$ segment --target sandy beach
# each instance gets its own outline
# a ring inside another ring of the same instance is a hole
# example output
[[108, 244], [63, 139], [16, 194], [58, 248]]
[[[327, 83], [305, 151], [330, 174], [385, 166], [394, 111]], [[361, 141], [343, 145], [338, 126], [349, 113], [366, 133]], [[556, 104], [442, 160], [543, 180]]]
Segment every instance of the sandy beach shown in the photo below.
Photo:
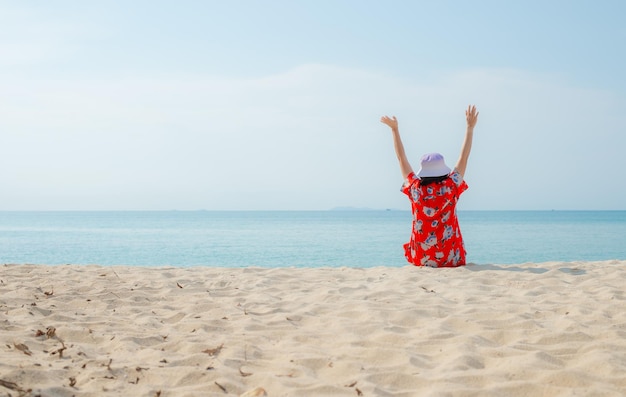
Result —
[[626, 390], [626, 261], [545, 263], [472, 266], [457, 269], [403, 268], [154, 268], [84, 265], [0, 265], [0, 396], [356, 396], [624, 396]]

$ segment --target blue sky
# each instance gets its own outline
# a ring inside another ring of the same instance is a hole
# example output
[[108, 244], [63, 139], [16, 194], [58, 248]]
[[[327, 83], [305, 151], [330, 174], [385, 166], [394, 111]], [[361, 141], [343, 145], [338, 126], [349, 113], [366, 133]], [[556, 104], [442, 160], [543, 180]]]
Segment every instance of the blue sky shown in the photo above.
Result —
[[481, 112], [466, 176], [469, 187], [458, 208], [470, 210], [511, 209], [626, 209], [626, 187], [622, 173], [626, 166], [626, 59], [624, 54], [626, 1], [272, 1], [205, 1], [9, 2], [0, 3], [0, 210], [222, 210], [325, 209], [341, 206], [408, 209], [408, 201], [399, 191], [401, 178], [388, 129], [378, 121], [382, 115], [397, 115], [408, 156], [416, 170], [422, 153], [439, 150], [451, 165], [455, 164], [464, 134], [464, 109], [472, 102]]

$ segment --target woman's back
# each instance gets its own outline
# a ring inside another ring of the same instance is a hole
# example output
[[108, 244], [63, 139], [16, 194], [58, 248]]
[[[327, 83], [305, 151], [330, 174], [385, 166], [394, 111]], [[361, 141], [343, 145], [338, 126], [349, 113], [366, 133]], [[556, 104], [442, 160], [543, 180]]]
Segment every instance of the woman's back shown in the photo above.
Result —
[[410, 242], [404, 245], [405, 255], [409, 262], [418, 266], [445, 267], [453, 267], [465, 265], [466, 254], [456, 212], [456, 205], [460, 196], [469, 187], [457, 171], [453, 170], [449, 175], [433, 178], [419, 178], [414, 173], [410, 174], [401, 190], [410, 198], [413, 217], [413, 224]]

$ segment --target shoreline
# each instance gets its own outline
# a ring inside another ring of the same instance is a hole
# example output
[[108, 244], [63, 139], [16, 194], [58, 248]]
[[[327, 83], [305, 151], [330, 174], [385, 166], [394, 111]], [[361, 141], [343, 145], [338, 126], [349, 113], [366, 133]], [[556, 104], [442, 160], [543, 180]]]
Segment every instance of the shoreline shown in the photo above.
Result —
[[449, 269], [416, 268], [411, 266], [358, 268], [242, 267], [233, 268], [95, 265], [0, 265], [0, 395], [85, 396], [116, 395], [172, 396], [285, 395], [405, 396], [426, 395], [481, 396], [570, 395], [576, 391], [586, 395], [619, 396], [626, 387], [626, 292], [626, 261], [552, 262], [511, 265], [474, 265]]

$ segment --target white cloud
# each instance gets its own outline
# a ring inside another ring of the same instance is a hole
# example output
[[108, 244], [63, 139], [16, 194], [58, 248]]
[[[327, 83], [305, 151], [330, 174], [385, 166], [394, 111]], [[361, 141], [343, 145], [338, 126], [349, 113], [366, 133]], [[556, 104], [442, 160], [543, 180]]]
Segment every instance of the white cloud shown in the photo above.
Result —
[[[237, 79], [214, 76], [192, 76], [144, 75], [122, 80], [103, 78], [63, 80], [0, 77], [0, 84], [5, 94], [0, 101], [0, 123], [4, 149], [0, 165], [9, 172], [0, 175], [0, 182], [10, 192], [3, 204], [6, 209], [70, 208], [95, 209], [144, 209], [326, 208], [338, 205], [405, 208], [406, 203], [398, 191], [400, 181], [388, 130], [377, 121], [382, 114], [397, 114], [407, 149], [415, 168], [422, 151], [442, 151], [453, 165], [463, 137], [465, 105], [476, 102], [481, 113], [468, 173], [471, 189], [464, 200], [464, 208], [569, 208], [595, 205], [590, 201], [576, 196], [580, 178], [610, 179], [589, 173], [585, 155], [602, 156], [605, 165], [616, 170], [626, 166], [615, 148], [624, 146], [624, 118], [619, 111], [625, 100], [606, 92], [578, 88], [561, 81], [512, 70], [474, 70], [439, 76], [436, 80], [402, 79], [375, 72], [312, 64], [258, 79]], [[605, 205], [616, 206], [607, 199]]]

